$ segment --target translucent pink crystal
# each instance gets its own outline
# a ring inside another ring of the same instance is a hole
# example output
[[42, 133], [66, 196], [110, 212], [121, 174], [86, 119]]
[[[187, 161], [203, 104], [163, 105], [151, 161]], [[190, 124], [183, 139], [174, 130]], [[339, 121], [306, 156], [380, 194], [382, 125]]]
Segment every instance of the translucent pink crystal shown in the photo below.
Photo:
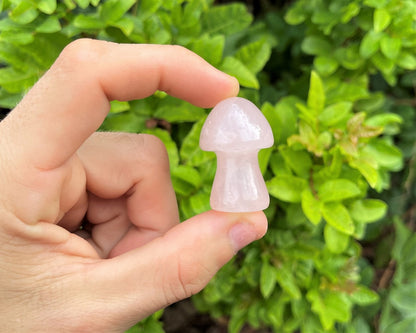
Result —
[[200, 141], [201, 150], [214, 151], [217, 156], [217, 169], [211, 193], [210, 202], [212, 209], [219, 211], [232, 212], [247, 212], [263, 210], [269, 206], [270, 198], [258, 164], [258, 151], [263, 148], [271, 147], [274, 141], [271, 127], [259, 109], [251, 102], [243, 98], [233, 97], [222, 101], [215, 106], [207, 118], [201, 132]]

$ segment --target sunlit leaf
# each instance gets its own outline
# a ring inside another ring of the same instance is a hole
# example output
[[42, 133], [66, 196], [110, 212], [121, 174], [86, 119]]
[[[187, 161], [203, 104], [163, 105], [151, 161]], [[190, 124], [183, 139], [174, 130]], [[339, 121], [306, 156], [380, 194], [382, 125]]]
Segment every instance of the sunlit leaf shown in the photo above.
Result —
[[235, 33], [244, 29], [250, 24], [252, 20], [252, 16], [248, 12], [246, 8], [242, 3], [238, 3], [224, 5], [211, 7], [208, 11], [204, 12], [202, 19], [202, 23], [204, 31], [211, 34], [230, 34]]
[[301, 195], [302, 191], [306, 188], [307, 184], [306, 180], [302, 178], [293, 176], [278, 176], [267, 182], [267, 186], [270, 194], [275, 197], [283, 201], [290, 202], [301, 202]]
[[324, 235], [325, 243], [330, 251], [333, 253], [337, 253], [338, 254], [344, 252], [348, 246], [350, 237], [346, 234], [337, 230], [329, 224], [326, 224], [324, 228]]
[[329, 180], [323, 183], [318, 189], [318, 196], [323, 202], [336, 201], [347, 199], [359, 195], [361, 192], [358, 186], [351, 181], [346, 179], [335, 179], [333, 180]]
[[353, 219], [362, 223], [369, 223], [377, 221], [385, 215], [387, 211], [387, 205], [383, 201], [376, 199], [364, 199], [360, 200], [357, 200], [353, 202], [349, 208], [350, 214]]
[[320, 112], [318, 111], [324, 110], [323, 109], [325, 105], [325, 94], [323, 85], [322, 81], [319, 76], [315, 71], [312, 71], [311, 73], [309, 90], [307, 102], [308, 107], [314, 110]]
[[55, 0], [40, 0], [37, 4], [38, 9], [45, 13], [50, 15], [51, 14], [56, 10], [57, 6], [57, 1]]
[[373, 24], [375, 33], [376, 32], [380, 32], [384, 30], [390, 24], [391, 20], [391, 16], [388, 10], [384, 8], [377, 8], [374, 12], [374, 16], [373, 20], [374, 20]]
[[226, 57], [220, 67], [221, 70], [230, 75], [236, 77], [241, 85], [250, 88], [259, 89], [259, 83], [255, 75], [239, 60], [233, 57]]
[[271, 47], [265, 38], [261, 40], [245, 45], [239, 49], [235, 55], [236, 59], [240, 60], [252, 73], [256, 73], [260, 71], [264, 66], [269, 59], [271, 54]]
[[320, 202], [313, 196], [312, 192], [308, 189], [307, 189], [302, 192], [301, 199], [301, 203], [302, 209], [305, 215], [312, 223], [316, 225], [320, 223], [322, 216], [320, 210]]
[[322, 213], [324, 218], [331, 226], [339, 231], [348, 235], [352, 235], [354, 231], [354, 225], [352, 220], [347, 209], [341, 203], [335, 202], [332, 202], [323, 204], [322, 209]]

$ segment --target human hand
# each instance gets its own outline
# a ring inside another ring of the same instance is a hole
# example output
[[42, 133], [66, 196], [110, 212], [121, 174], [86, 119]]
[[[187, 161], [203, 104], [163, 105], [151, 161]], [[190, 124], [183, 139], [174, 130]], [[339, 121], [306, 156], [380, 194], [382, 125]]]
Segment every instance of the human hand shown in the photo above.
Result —
[[[242, 247], [264, 235], [268, 224], [262, 212], [239, 214], [208, 211], [180, 224], [175, 196], [170, 180], [167, 156], [162, 143], [153, 136], [116, 133], [92, 133], [98, 128], [108, 112], [110, 99], [127, 100], [145, 98], [158, 89], [202, 107], [211, 107], [224, 98], [236, 95], [238, 91], [237, 81], [215, 69], [193, 53], [181, 47], [150, 45], [122, 45], [99, 41], [79, 40], [69, 45], [51, 68], [28, 93], [22, 101], [0, 124], [0, 323], [4, 332], [121, 332], [155, 311], [201, 290], [215, 273]], [[80, 226], [87, 219], [91, 234], [80, 231]]]

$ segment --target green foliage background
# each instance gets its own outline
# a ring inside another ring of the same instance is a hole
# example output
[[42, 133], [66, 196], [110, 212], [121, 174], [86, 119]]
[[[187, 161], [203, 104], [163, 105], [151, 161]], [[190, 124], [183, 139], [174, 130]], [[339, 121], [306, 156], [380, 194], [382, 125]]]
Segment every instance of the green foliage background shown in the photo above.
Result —
[[[276, 145], [259, 153], [259, 160], [272, 200], [266, 212], [269, 220], [269, 231], [265, 238], [244, 250], [216, 276], [203, 292], [193, 298], [198, 309], [215, 317], [227, 317], [229, 332], [236, 333], [246, 324], [255, 328], [269, 327], [276, 332], [410, 332], [416, 330], [416, 287], [415, 184], [416, 4], [416, 0], [310, 0], [250, 2], [250, 8], [243, 2], [220, 4], [210, 0], [62, 0], [0, 0], [0, 106], [10, 110], [53, 62], [66, 44], [79, 37], [90, 37], [124, 43], [180, 44], [199, 54], [213, 65], [238, 78], [242, 89], [240, 95], [257, 103], [272, 126]], [[173, 184], [177, 195], [181, 216], [185, 219], [209, 209], [209, 196], [216, 165], [215, 155], [198, 149], [199, 134], [208, 111], [171, 97], [161, 91], [144, 100], [128, 102], [113, 101], [110, 113], [102, 126], [103, 130], [152, 133], [164, 141], [169, 154]], [[130, 332], [163, 332], [160, 312], [131, 328]]]

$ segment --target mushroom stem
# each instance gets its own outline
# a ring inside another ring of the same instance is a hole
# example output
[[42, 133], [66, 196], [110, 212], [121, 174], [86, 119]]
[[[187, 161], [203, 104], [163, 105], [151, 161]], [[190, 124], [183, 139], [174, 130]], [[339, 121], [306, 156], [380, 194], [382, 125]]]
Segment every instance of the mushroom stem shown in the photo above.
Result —
[[216, 152], [217, 158], [217, 169], [211, 194], [211, 207], [215, 210], [229, 212], [242, 212], [259, 211], [268, 207], [269, 203], [269, 195], [258, 164], [258, 149], [253, 151], [231, 152]]

